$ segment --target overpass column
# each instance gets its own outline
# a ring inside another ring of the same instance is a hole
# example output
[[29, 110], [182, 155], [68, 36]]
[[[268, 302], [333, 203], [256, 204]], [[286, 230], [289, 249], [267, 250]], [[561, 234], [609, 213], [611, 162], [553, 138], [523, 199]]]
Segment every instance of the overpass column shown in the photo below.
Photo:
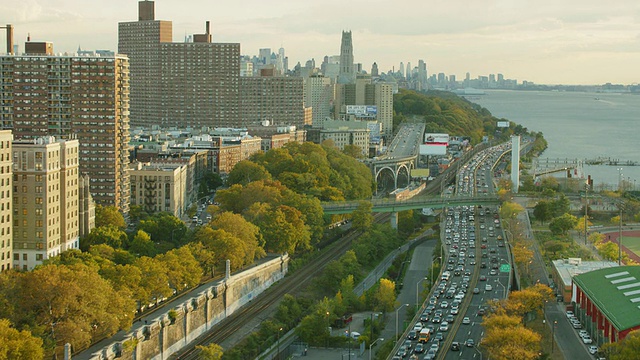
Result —
[[392, 212], [390, 218], [390, 223], [392, 228], [397, 230], [398, 226], [398, 213], [396, 212]]

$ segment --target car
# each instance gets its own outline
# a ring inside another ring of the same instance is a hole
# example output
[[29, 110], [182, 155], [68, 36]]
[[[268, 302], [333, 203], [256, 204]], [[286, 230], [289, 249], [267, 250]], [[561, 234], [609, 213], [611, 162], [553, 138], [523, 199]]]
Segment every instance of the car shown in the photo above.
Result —
[[598, 351], [598, 347], [594, 345], [590, 345], [592, 346], [589, 346], [588, 350], [590, 354], [595, 355]]
[[479, 287], [478, 289], [477, 287], [473, 289], [473, 293], [475, 294], [479, 294], [480, 292]]
[[582, 327], [581, 323], [579, 322], [576, 322], [572, 323], [573, 328], [576, 329], [581, 329]]
[[592, 344], [593, 342], [593, 341], [590, 337], [586, 336], [588, 337], [583, 337], [582, 340], [584, 344]]
[[457, 315], [459, 312], [459, 307], [452, 307], [450, 313], [452, 315]]
[[418, 334], [415, 330], [411, 330], [408, 335], [407, 338], [411, 340], [413, 340], [417, 339], [417, 334]]
[[475, 343], [473, 339], [470, 338], [466, 340], [465, 345], [465, 346], [470, 347], [474, 347], [475, 345]]
[[457, 342], [453, 342], [451, 346], [451, 350], [454, 351], [460, 351], [460, 344]]
[[440, 323], [441, 321], [441, 316], [435, 315], [432, 320], [432, 323]]
[[471, 323], [470, 318], [468, 317], [464, 317], [462, 321], [462, 324], [467, 325]]
[[449, 327], [448, 322], [444, 321], [440, 323], [439, 331], [444, 332], [449, 330]]
[[454, 319], [454, 316], [451, 314], [446, 316], [445, 321], [448, 323], [453, 323]]
[[480, 308], [477, 313], [478, 316], [484, 316], [486, 312], [487, 311], [483, 308]]
[[436, 358], [436, 352], [432, 349], [430, 349], [427, 353], [424, 358], [426, 360], [431, 360]]
[[445, 300], [441, 302], [440, 307], [444, 309], [444, 308], [448, 308], [449, 305], [448, 301]]
[[416, 330], [414, 331], [419, 332], [421, 331], [423, 327], [421, 322], [418, 322], [414, 325], [413, 330]]
[[580, 337], [582, 338], [587, 337], [589, 337], [589, 333], [585, 330], [579, 330], [578, 332]]
[[486, 262], [481, 262], [480, 268], [481, 267], [482, 268], [486, 268], [487, 267]]
[[496, 273], [498, 273], [496, 269], [492, 269], [492, 271], [491, 269], [489, 275], [494, 276], [498, 274]]
[[484, 275], [482, 275], [479, 277], [479, 281], [486, 281], [487, 279], [488, 278]]
[[414, 353], [423, 353], [425, 349], [423, 344], [422, 343], [418, 343], [415, 347], [414, 349]]
[[492, 285], [490, 284], [486, 284], [485, 287], [485, 291], [492, 291]]
[[412, 341], [410, 340], [405, 340], [404, 344], [403, 344], [408, 351], [411, 352], [412, 346], [413, 348]]
[[566, 317], [569, 318], [571, 318], [575, 316], [573, 312], [574, 311], [567, 311], [566, 313]]
[[440, 345], [439, 342], [435, 342], [434, 344], [433, 342], [430, 348], [431, 349], [432, 349], [437, 353], [439, 349]]
[[406, 348], [404, 346], [400, 347], [400, 348], [396, 354], [398, 356], [402, 358], [406, 358], [404, 357], [408, 356], [408, 352]]
[[434, 340], [439, 342], [444, 340], [444, 334], [440, 332], [436, 333], [436, 334], [434, 338]]

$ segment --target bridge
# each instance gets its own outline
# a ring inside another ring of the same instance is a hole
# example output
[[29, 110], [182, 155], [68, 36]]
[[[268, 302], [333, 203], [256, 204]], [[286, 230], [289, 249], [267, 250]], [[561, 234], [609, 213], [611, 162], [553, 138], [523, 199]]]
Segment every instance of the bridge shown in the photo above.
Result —
[[372, 203], [372, 212], [388, 212], [395, 213], [408, 210], [426, 208], [441, 208], [454, 206], [487, 205], [494, 205], [500, 203], [500, 199], [496, 196], [492, 195], [486, 195], [484, 196], [456, 196], [452, 197], [426, 196], [415, 197], [407, 200], [379, 199], [355, 201], [335, 202], [325, 202], [321, 204], [325, 214], [335, 215], [352, 213], [363, 201]]
[[[532, 171], [533, 177], [560, 172], [567, 172], [572, 177], [583, 178], [584, 174], [583, 170], [584, 160], [580, 159], [558, 158], [534, 158], [532, 162]], [[572, 169], [574, 173], [570, 173]]]

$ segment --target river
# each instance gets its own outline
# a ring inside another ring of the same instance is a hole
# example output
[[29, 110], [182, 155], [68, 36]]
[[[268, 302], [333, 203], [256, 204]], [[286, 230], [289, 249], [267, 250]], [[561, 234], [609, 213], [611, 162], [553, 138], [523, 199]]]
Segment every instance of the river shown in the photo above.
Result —
[[[604, 157], [626, 161], [635, 161], [640, 163], [640, 148], [637, 143], [640, 132], [640, 96], [628, 94], [608, 94], [576, 92], [487, 90], [486, 95], [473, 96], [470, 100], [486, 108], [496, 117], [508, 119], [533, 131], [542, 132], [548, 143], [548, 149], [540, 156], [551, 158], [589, 159]], [[640, 166], [599, 166], [584, 166], [584, 175], [591, 175], [595, 184], [611, 184], [617, 186], [620, 179], [625, 180], [633, 188], [637, 180], [640, 189]]]

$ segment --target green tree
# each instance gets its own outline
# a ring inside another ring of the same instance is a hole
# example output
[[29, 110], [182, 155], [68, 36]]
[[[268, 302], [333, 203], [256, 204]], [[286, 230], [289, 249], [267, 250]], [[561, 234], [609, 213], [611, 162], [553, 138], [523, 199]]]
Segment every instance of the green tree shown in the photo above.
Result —
[[233, 234], [221, 229], [214, 229], [210, 227], [201, 227], [194, 236], [196, 240], [204, 245], [204, 247], [215, 254], [215, 263], [223, 263], [227, 260], [230, 260], [232, 269], [241, 269], [245, 264], [244, 259], [245, 261], [244, 247], [241, 240]]
[[550, 252], [554, 254], [554, 256], [559, 252], [564, 250], [565, 246], [563, 242], [559, 241], [548, 241], [544, 243], [544, 245], [545, 251]]
[[218, 260], [214, 251], [208, 248], [201, 242], [192, 242], [186, 245], [190, 251], [198, 262], [203, 272], [202, 276], [203, 275], [210, 273], [212, 278], [214, 275], [214, 269], [216, 264]]
[[126, 228], [126, 224], [125, 220], [123, 216], [118, 209], [114, 206], [105, 206], [97, 205], [95, 209], [95, 221], [96, 227], [108, 226], [111, 225], [116, 227], [122, 229]]
[[244, 259], [243, 264], [250, 264], [256, 259], [263, 258], [266, 254], [261, 244], [262, 240], [260, 233], [260, 229], [240, 215], [229, 212], [223, 212], [212, 220], [211, 225], [213, 228], [222, 229], [239, 239], [244, 255]]
[[223, 353], [223, 349], [220, 345], [214, 343], [204, 346], [199, 345], [195, 347], [201, 351], [198, 357], [199, 360], [218, 360], [222, 359]]
[[570, 200], [563, 194], [561, 194], [558, 199], [552, 201], [551, 204], [552, 217], [557, 217], [561, 216], [566, 213], [570, 213]]
[[265, 244], [265, 249], [271, 252], [282, 253], [286, 252], [293, 253], [297, 250], [305, 250], [309, 248], [310, 244], [311, 235], [303, 220], [303, 216], [300, 211], [290, 206], [282, 205], [274, 208], [268, 204], [254, 204], [246, 213], [247, 218], [259, 227]]
[[157, 259], [144, 256], [137, 259], [135, 265], [142, 273], [140, 287], [141, 290], [140, 297], [136, 299], [143, 304], [157, 303], [162, 299], [172, 295], [172, 290], [169, 285], [169, 279], [167, 274], [167, 270], [162, 262]]
[[88, 235], [81, 239], [80, 243], [80, 247], [83, 251], [87, 251], [91, 245], [106, 244], [114, 248], [121, 248], [127, 245], [128, 237], [126, 233], [120, 228], [110, 224], [92, 229]]
[[359, 231], [366, 231], [370, 229], [373, 223], [372, 210], [373, 206], [371, 202], [365, 201], [361, 201], [358, 205], [357, 209], [352, 213], [352, 229]]
[[244, 160], [237, 163], [229, 174], [227, 180], [227, 184], [230, 186], [235, 184], [239, 184], [245, 186], [254, 181], [265, 180], [271, 180], [271, 175], [264, 166], [248, 160]]
[[187, 229], [183, 221], [172, 214], [167, 212], [161, 212], [139, 222], [138, 229], [143, 231], [150, 235], [152, 240], [156, 242], [171, 242], [175, 247], [181, 244]]
[[566, 213], [562, 215], [553, 219], [549, 224], [549, 228], [552, 233], [556, 235], [565, 235], [569, 230], [574, 229], [578, 222], [577, 218], [570, 214]]
[[194, 287], [199, 284], [202, 271], [198, 262], [190, 251], [189, 247], [184, 246], [177, 249], [171, 250], [164, 254], [157, 257], [157, 259], [166, 270], [167, 279], [170, 287], [178, 292]]
[[11, 327], [10, 322], [6, 319], [0, 319], [0, 360], [7, 360], [13, 359], [20, 360], [34, 360], [43, 359], [44, 355], [42, 339], [33, 336], [30, 331], [25, 330], [19, 331]]
[[359, 146], [355, 145], [347, 144], [349, 145], [345, 145], [343, 149], [343, 153], [348, 156], [358, 159], [362, 159], [364, 156], [362, 150]]
[[151, 256], [155, 255], [155, 248], [154, 244], [151, 240], [151, 236], [142, 230], [138, 230], [131, 243], [129, 250], [133, 253], [139, 256]]
[[541, 224], [543, 224], [547, 221], [551, 220], [553, 217], [553, 210], [550, 201], [539, 201], [534, 208], [533, 214], [536, 219], [540, 221]]

